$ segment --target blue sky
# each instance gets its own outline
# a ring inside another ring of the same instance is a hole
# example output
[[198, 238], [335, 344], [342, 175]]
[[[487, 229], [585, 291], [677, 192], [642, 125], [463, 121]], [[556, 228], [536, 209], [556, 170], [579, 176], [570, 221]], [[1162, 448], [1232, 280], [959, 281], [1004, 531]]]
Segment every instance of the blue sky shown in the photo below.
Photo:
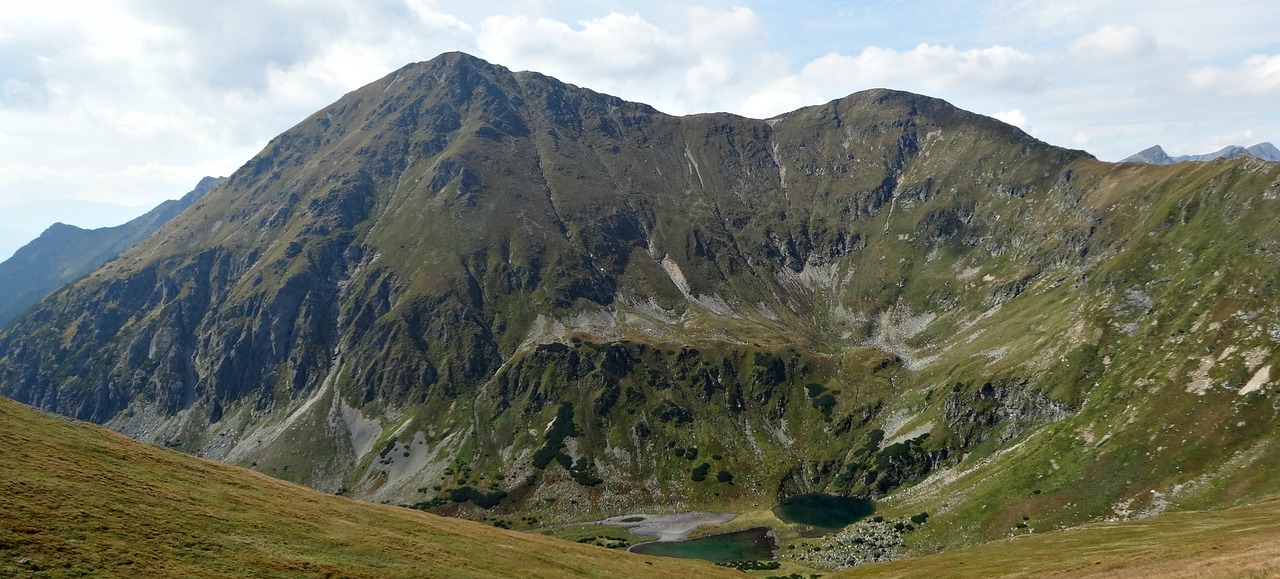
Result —
[[613, 2], [400, 0], [225, 0], [217, 3], [162, 0], [47, 1], [7, 6], [0, 18], [0, 260], [56, 220], [89, 227], [113, 225], [192, 188], [202, 175], [227, 175], [253, 156], [270, 138], [342, 95], [405, 64], [459, 49], [517, 70], [536, 70], [572, 83], [648, 103], [674, 115], [722, 110], [761, 118], [875, 87], [897, 88], [944, 98], [957, 106], [1002, 119], [1051, 144], [1086, 150], [1111, 162], [1158, 142], [1174, 156], [1280, 139], [1280, 4], [1247, 0], [1232, 3], [992, 0], [988, 1], [760, 2], [684, 1]]

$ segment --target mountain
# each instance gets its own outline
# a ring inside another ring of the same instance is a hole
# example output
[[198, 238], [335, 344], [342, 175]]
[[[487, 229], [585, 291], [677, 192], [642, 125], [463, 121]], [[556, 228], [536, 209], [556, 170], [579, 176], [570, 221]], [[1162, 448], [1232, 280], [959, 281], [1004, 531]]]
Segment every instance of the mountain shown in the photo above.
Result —
[[1280, 162], [1280, 150], [1267, 141], [1248, 147], [1234, 145], [1228, 146], [1212, 153], [1200, 155], [1185, 155], [1171, 158], [1158, 144], [1122, 160], [1121, 163], [1141, 163], [1157, 165], [1167, 165], [1187, 161], [1206, 162], [1218, 159], [1232, 159], [1244, 156], [1250, 156], [1267, 161]]
[[122, 224], [139, 216], [153, 208], [146, 206], [131, 206], [91, 201], [64, 199], [44, 199], [6, 204], [2, 208], [6, 219], [0, 227], [0, 258], [9, 259], [24, 245], [30, 242], [57, 220], [67, 223], [76, 223], [85, 228], [99, 228]]
[[[1107, 163], [1035, 140], [1014, 127], [921, 95], [876, 89], [760, 121], [722, 113], [674, 117], [645, 106], [455, 53], [410, 65], [341, 98], [277, 137], [219, 187], [121, 256], [45, 299], [0, 333], [0, 392], [26, 403], [104, 425], [125, 434], [351, 497], [415, 505], [455, 516], [560, 523], [646, 510], [728, 510], [766, 519], [777, 500], [812, 491], [873, 498], [884, 518], [932, 514], [904, 545], [916, 554], [1041, 529], [1256, 501], [1280, 489], [1276, 420], [1277, 308], [1280, 166], [1250, 158], [1163, 167]], [[778, 527], [787, 557], [839, 568], [849, 560], [817, 559], [803, 528]]]
[[1247, 154], [1267, 161], [1280, 162], [1280, 150], [1272, 144], [1268, 142], [1252, 145], [1246, 149]]
[[7, 577], [82, 576], [107, 577], [296, 577], [300, 576], [493, 578], [498, 577], [729, 577], [741, 574], [703, 562], [634, 555], [535, 535], [502, 530], [486, 524], [448, 519], [408, 509], [339, 498], [241, 469], [136, 442], [115, 433], [32, 411], [8, 399], [0, 399], [0, 454], [5, 460], [0, 482], [0, 575]]
[[122, 225], [89, 230], [61, 223], [56, 223], [5, 261], [0, 263], [0, 326], [4, 325], [51, 291], [88, 273], [140, 241], [199, 199], [220, 182], [222, 178], [204, 177], [193, 190], [177, 200], [165, 201], [150, 211]]
[[[1179, 161], [1175, 160], [1166, 153], [1160, 145], [1155, 145], [1121, 160], [1122, 163], [1142, 163], [1156, 165], [1168, 165]], [[1190, 160], [1190, 158], [1178, 158], [1183, 161]]]

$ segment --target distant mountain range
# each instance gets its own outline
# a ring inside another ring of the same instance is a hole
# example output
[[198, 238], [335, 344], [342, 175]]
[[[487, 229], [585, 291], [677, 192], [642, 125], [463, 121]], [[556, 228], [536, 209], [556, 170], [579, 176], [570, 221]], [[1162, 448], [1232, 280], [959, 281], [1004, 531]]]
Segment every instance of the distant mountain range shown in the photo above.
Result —
[[21, 248], [10, 258], [0, 263], [0, 326], [4, 325], [50, 292], [84, 275], [133, 246], [188, 207], [222, 181], [222, 177], [204, 177], [193, 190], [177, 200], [165, 201], [147, 213], [119, 226], [87, 229], [61, 223], [53, 224], [37, 238]]
[[1268, 141], [1247, 147], [1236, 145], [1227, 146], [1215, 152], [1201, 155], [1186, 155], [1174, 157], [1169, 156], [1160, 146], [1156, 145], [1123, 159], [1121, 163], [1142, 163], [1156, 165], [1168, 165], [1181, 162], [1190, 161], [1205, 162], [1224, 158], [1229, 159], [1247, 156], [1255, 157], [1263, 160], [1275, 162], [1280, 161], [1280, 150]]

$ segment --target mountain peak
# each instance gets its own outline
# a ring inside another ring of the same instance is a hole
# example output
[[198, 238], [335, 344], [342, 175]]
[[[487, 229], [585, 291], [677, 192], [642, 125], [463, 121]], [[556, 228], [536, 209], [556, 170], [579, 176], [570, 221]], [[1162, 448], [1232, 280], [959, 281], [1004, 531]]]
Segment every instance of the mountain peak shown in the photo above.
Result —
[[1167, 165], [1173, 162], [1161, 146], [1157, 144], [1152, 146], [1126, 158], [1121, 161], [1123, 163], [1141, 163], [1157, 165]]
[[1280, 161], [1280, 150], [1276, 146], [1269, 142], [1262, 142], [1246, 148], [1248, 153], [1258, 158], [1270, 161]]

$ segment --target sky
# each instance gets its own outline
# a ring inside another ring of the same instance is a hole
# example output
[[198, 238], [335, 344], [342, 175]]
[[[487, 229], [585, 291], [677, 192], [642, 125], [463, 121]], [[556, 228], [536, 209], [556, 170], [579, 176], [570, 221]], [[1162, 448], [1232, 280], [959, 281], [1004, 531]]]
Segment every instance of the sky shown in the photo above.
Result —
[[649, 104], [671, 115], [721, 111], [762, 118], [882, 86], [926, 94], [1018, 126], [1036, 138], [1115, 161], [1157, 143], [1172, 155], [1207, 153], [1228, 145], [1280, 140], [1280, 5], [1272, 0], [1128, 2], [1111, 0], [787, 1], [650, 0], [646, 2], [525, 0], [223, 0], [219, 2], [164, 0], [4, 0], [0, 16], [0, 260], [57, 220], [87, 228], [116, 225], [192, 188], [203, 175], [227, 176], [257, 153], [271, 138], [344, 94], [408, 64], [458, 49], [515, 70], [534, 70], [577, 85]]

